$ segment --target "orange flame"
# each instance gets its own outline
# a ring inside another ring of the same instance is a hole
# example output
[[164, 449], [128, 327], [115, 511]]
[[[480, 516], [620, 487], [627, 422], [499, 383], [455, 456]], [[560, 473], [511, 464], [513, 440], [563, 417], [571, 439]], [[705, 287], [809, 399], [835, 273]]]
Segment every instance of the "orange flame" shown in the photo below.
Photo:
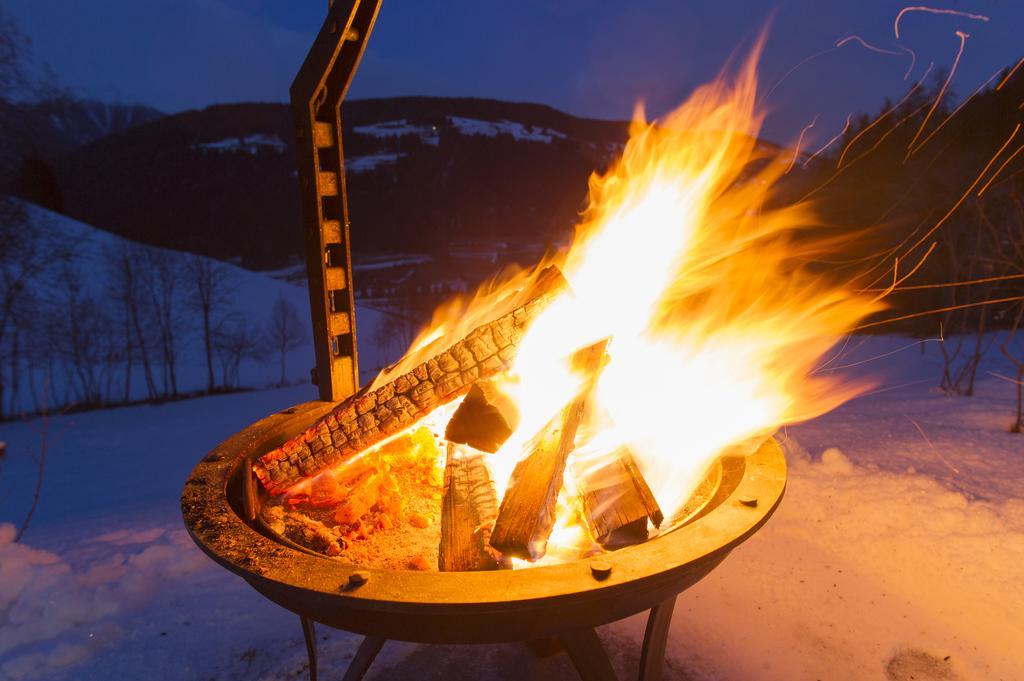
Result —
[[[878, 299], [862, 296], [809, 265], [814, 256], [836, 246], [810, 234], [815, 215], [808, 204], [773, 206], [773, 188], [787, 167], [786, 153], [757, 142], [762, 116], [756, 105], [758, 45], [732, 81], [724, 75], [695, 91], [683, 105], [656, 123], [646, 122], [639, 108], [621, 159], [604, 175], [591, 177], [589, 204], [569, 251], [559, 259], [571, 289], [547, 306], [523, 336], [514, 366], [502, 387], [515, 402], [521, 417], [514, 433], [488, 461], [500, 497], [528, 442], [578, 393], [589, 377], [575, 374], [568, 358], [581, 349], [608, 338], [609, 360], [597, 376], [590, 403], [593, 414], [575, 442], [590, 455], [625, 447], [631, 452], [668, 518], [687, 501], [711, 464], [725, 449], [754, 445], [784, 425], [819, 415], [857, 394], [864, 387], [815, 374], [822, 356], [861, 320], [881, 307]], [[455, 305], [422, 336], [440, 346], [458, 339], [458, 331], [497, 317], [493, 305], [532, 273], [521, 273], [489, 287], [472, 301]], [[579, 527], [565, 503], [550, 544], [556, 552], [561, 541], [581, 542]]]

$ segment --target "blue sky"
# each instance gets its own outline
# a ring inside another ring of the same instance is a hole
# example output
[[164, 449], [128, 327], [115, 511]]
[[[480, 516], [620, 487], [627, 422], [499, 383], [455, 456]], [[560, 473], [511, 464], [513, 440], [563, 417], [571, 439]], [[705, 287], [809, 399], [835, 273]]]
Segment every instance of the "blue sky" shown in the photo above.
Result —
[[[836, 41], [853, 34], [885, 50], [899, 52], [893, 32], [893, 17], [908, 3], [871, 0], [842, 2], [797, 0], [769, 3], [750, 0], [601, 2], [591, 0], [445, 1], [386, 0], [350, 97], [414, 94], [487, 97], [545, 103], [578, 115], [612, 118], [628, 118], [636, 101], [643, 99], [654, 114], [681, 102], [694, 87], [711, 78], [735, 51], [744, 48], [770, 18], [773, 24], [760, 72], [766, 89], [805, 58], [826, 51], [791, 73], [766, 102], [770, 112], [765, 135], [788, 142], [816, 115], [814, 134], [826, 139], [837, 131], [850, 111], [877, 110], [885, 96], [898, 96], [906, 87], [903, 76], [910, 63], [909, 53], [878, 54], [852, 41], [835, 49]], [[83, 94], [109, 100], [144, 103], [171, 112], [229, 101], [284, 101], [290, 83], [326, 12], [324, 0], [2, 0], [32, 39], [35, 55], [51, 64], [62, 83]], [[990, 22], [913, 11], [901, 20], [901, 44], [916, 51], [918, 78], [930, 61], [949, 65], [959, 46], [958, 29], [970, 34], [953, 89], [966, 95], [997, 69], [1024, 54], [1024, 1], [981, 0], [929, 4], [989, 16]]]

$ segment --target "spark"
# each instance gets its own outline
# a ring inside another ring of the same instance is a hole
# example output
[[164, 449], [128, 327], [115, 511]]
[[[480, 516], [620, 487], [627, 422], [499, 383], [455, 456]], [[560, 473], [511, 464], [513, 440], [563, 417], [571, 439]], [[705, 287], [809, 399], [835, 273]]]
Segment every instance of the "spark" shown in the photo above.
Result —
[[[828, 369], [829, 365], [838, 360], [845, 355], [846, 351], [850, 344], [854, 336], [851, 334], [847, 334], [844, 339], [842, 347], [836, 351], [834, 355], [826, 361], [821, 364], [814, 372], [816, 374], [823, 373]], [[864, 344], [862, 339], [858, 346], [859, 347]]]
[[766, 101], [782, 83], [795, 71], [807, 63], [815, 59], [836, 49], [835, 47], [822, 50], [803, 59], [785, 73], [782, 78], [777, 81], [767, 92], [764, 98]]
[[927, 102], [922, 105], [900, 120], [889, 130], [884, 133], [874, 145], [851, 161], [845, 168], [839, 169], [826, 180], [816, 187], [801, 197], [800, 202], [805, 201], [829, 185], [839, 177], [849, 168], [858, 161], [868, 155], [882, 143], [887, 137], [898, 129], [905, 122], [914, 116], [927, 105]]
[[[874, 289], [868, 288], [862, 289], [863, 292], [872, 291], [881, 291], [880, 295], [875, 297], [876, 301], [883, 300], [905, 281], [912, 277], [924, 264], [933, 252], [937, 246], [937, 242], [933, 242], [910, 272], [899, 278], [898, 272], [900, 261], [899, 257], [894, 258], [894, 263], [892, 268], [893, 276], [893, 280], [890, 285], [882, 289]], [[884, 272], [868, 286], [872, 286], [886, 276], [887, 271]]]
[[916, 64], [916, 53], [911, 49], [901, 45], [897, 45], [900, 49], [910, 54], [911, 58], [911, 62], [904, 76], [903, 80], [906, 81], [908, 80]]
[[947, 461], [935, 447], [918, 423], [908, 415], [904, 414], [905, 417], [913, 424], [930, 448], [947, 467], [955, 474], [959, 475], [960, 471]]
[[851, 41], [856, 41], [866, 49], [880, 54], [896, 56], [901, 56], [901, 52], [883, 49], [868, 43], [859, 36], [857, 35], [850, 35], [838, 41], [835, 46], [838, 48]]
[[890, 351], [873, 356], [868, 358], [843, 365], [833, 367], [833, 371], [845, 370], [890, 357], [903, 352], [914, 347], [919, 347], [925, 343], [930, 342], [937, 342], [943, 340], [940, 338], [927, 338], [919, 341], [915, 341]]
[[896, 39], [900, 39], [899, 27], [899, 23], [902, 17], [909, 12], [918, 11], [935, 14], [952, 15], [964, 17], [970, 19], [988, 22], [990, 17], [984, 15], [974, 14], [956, 10], [939, 8], [934, 8], [923, 6], [910, 6], [902, 9], [897, 15], [894, 21], [894, 31]]
[[958, 51], [952, 65], [951, 69], [932, 106], [926, 115], [920, 127], [908, 146], [908, 153], [904, 160], [912, 153], [911, 149], [927, 125], [932, 115], [938, 106], [956, 72], [957, 67], [964, 50], [968, 34], [958, 30], [954, 33], [960, 38], [960, 43]]
[[1017, 385], [1024, 385], [1024, 382], [1021, 381], [1015, 378], [1011, 377], [990, 370], [986, 372], [992, 376]]
[[921, 86], [935, 64], [932, 62], [920, 80], [905, 94], [903, 98], [873, 121], [856, 135], [844, 148], [837, 163], [837, 169], [841, 166], [844, 158], [849, 150], [856, 141], [898, 108], [909, 99], [909, 97]]
[[952, 215], [973, 191], [995, 161], [1010, 144], [1021, 128], [1021, 124], [1018, 123], [1008, 138], [987, 163], [980, 173], [968, 189], [940, 220], [905, 253], [912, 252], [933, 234]]
[[823, 146], [813, 153], [809, 158], [805, 160], [801, 167], [805, 168], [816, 157], [842, 137], [848, 130], [850, 126], [852, 117], [852, 112], [847, 115], [845, 124], [841, 131], [832, 138]]
[[890, 290], [894, 290], [904, 282], [914, 275], [924, 264], [925, 262], [937, 246], [937, 242], [933, 242], [921, 258], [916, 266], [912, 268], [910, 272], [898, 279], [896, 278], [899, 260], [897, 258], [894, 264], [894, 282]]
[[800, 199], [801, 202], [806, 201], [815, 195], [819, 191], [835, 181], [845, 172], [856, 163], [878, 148], [881, 143], [885, 141], [888, 136], [897, 131], [899, 127], [918, 114], [929, 104], [926, 102], [902, 118], [890, 129], [868, 148], [868, 150], [846, 165], [846, 168], [841, 168], [832, 174], [823, 182], [812, 189]]
[[901, 51], [895, 51], [881, 48], [866, 42], [863, 38], [858, 35], [851, 35], [839, 40], [834, 47], [838, 48], [851, 41], [855, 41], [866, 49], [880, 54], [894, 56], [901, 56], [905, 53], [910, 55], [911, 62], [903, 78], [904, 82], [908, 79], [916, 63], [916, 53], [911, 49], [901, 45], [895, 46]]
[[995, 72], [974, 91], [971, 95], [966, 98], [934, 129], [913, 149], [911, 153], [916, 153], [916, 151], [922, 147], [940, 130], [972, 99], [997, 76], [1002, 69]]
[[1004, 298], [978, 301], [918, 312], [887, 319], [870, 322], [855, 327], [852, 331], [858, 331], [900, 321], [936, 314], [986, 305], [1020, 301], [1024, 300], [1024, 296], [1013, 296]]
[[808, 130], [813, 128], [820, 114], [816, 114], [813, 120], [806, 126], [802, 129], [797, 141], [791, 161], [784, 174], [788, 174], [793, 168], [796, 163], [804, 137]]
[[1005, 167], [1024, 149], [1024, 145], [1017, 148], [999, 167], [993, 174], [992, 176], [978, 192], [977, 195], [979, 197], [983, 194]]
[[1005, 85], [1024, 62], [1024, 57], [1022, 57], [1016, 64], [1013, 68], [995, 88], [998, 92]]
[[[898, 292], [964, 286], [1020, 279], [1024, 278], [1024, 274], [1013, 274], [1011, 275], [1003, 275], [963, 281], [905, 286], [898, 289]], [[890, 286], [884, 289], [874, 288], [863, 289], [864, 292], [876, 292], [889, 290]]]
[[858, 397], [866, 397], [879, 394], [893, 391], [921, 384], [931, 382], [928, 380], [922, 379], [901, 384], [889, 386], [864, 393]]

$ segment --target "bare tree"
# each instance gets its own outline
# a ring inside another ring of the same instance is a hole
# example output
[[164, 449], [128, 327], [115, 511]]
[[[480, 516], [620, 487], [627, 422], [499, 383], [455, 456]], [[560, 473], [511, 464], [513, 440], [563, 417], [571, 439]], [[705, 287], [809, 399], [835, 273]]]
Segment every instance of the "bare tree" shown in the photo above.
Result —
[[243, 360], [249, 358], [258, 359], [262, 354], [263, 337], [259, 328], [240, 316], [231, 316], [221, 320], [214, 331], [213, 346], [221, 367], [222, 385], [226, 388], [236, 388], [240, 386], [240, 365]]
[[184, 274], [183, 258], [179, 253], [158, 249], [147, 250], [144, 257], [146, 272], [143, 280], [147, 290], [147, 302], [153, 315], [155, 329], [158, 333], [159, 345], [163, 374], [163, 396], [168, 397], [178, 397], [177, 374], [178, 346], [184, 327], [184, 320], [181, 314], [182, 310], [181, 291]]
[[186, 269], [191, 287], [188, 299], [190, 308], [198, 314], [201, 320], [203, 342], [207, 368], [208, 392], [213, 392], [216, 387], [214, 368], [214, 358], [215, 328], [218, 318], [222, 313], [222, 309], [232, 296], [234, 288], [230, 273], [227, 268], [217, 261], [197, 255], [192, 255], [187, 258]]
[[30, 216], [28, 205], [18, 199], [0, 195], [0, 420], [5, 416], [5, 397], [15, 382], [25, 348], [19, 341], [21, 331], [32, 321], [34, 302], [40, 279], [47, 269], [68, 259], [70, 252], [69, 247], [49, 235], [37, 222], [43, 218]]
[[62, 295], [55, 296], [37, 310], [37, 316], [44, 318], [44, 344], [65, 364], [77, 394], [76, 402], [83, 406], [100, 406], [109, 400], [110, 379], [119, 361], [120, 349], [119, 336], [108, 333], [112, 324], [106, 308], [81, 283], [81, 275], [71, 264], [65, 264], [62, 270]]
[[106, 251], [105, 255], [107, 270], [107, 280], [108, 292], [122, 307], [122, 329], [126, 351], [124, 401], [130, 400], [130, 387], [133, 361], [137, 358], [141, 363], [149, 399], [155, 399], [158, 395], [150, 354], [153, 344], [145, 330], [154, 326], [148, 321], [153, 310], [145, 303], [150, 285], [145, 259], [144, 249], [131, 242], [124, 241]]
[[279, 296], [274, 302], [265, 332], [268, 346], [273, 352], [278, 352], [280, 359], [280, 384], [284, 385], [286, 381], [286, 356], [288, 352], [301, 346], [306, 340], [308, 336], [304, 324], [295, 309], [283, 296]]

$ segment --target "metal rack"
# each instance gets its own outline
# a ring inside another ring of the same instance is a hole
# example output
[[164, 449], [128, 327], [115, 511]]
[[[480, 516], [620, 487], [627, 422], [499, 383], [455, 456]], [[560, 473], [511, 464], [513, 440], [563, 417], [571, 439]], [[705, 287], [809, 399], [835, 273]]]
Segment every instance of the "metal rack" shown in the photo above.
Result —
[[326, 18], [291, 87], [291, 101], [297, 136], [297, 160], [304, 224], [304, 235], [316, 365], [313, 378], [322, 400], [339, 401], [356, 392], [359, 384], [349, 220], [341, 132], [341, 106], [361, 57], [380, 8], [381, 0], [330, 1]]

